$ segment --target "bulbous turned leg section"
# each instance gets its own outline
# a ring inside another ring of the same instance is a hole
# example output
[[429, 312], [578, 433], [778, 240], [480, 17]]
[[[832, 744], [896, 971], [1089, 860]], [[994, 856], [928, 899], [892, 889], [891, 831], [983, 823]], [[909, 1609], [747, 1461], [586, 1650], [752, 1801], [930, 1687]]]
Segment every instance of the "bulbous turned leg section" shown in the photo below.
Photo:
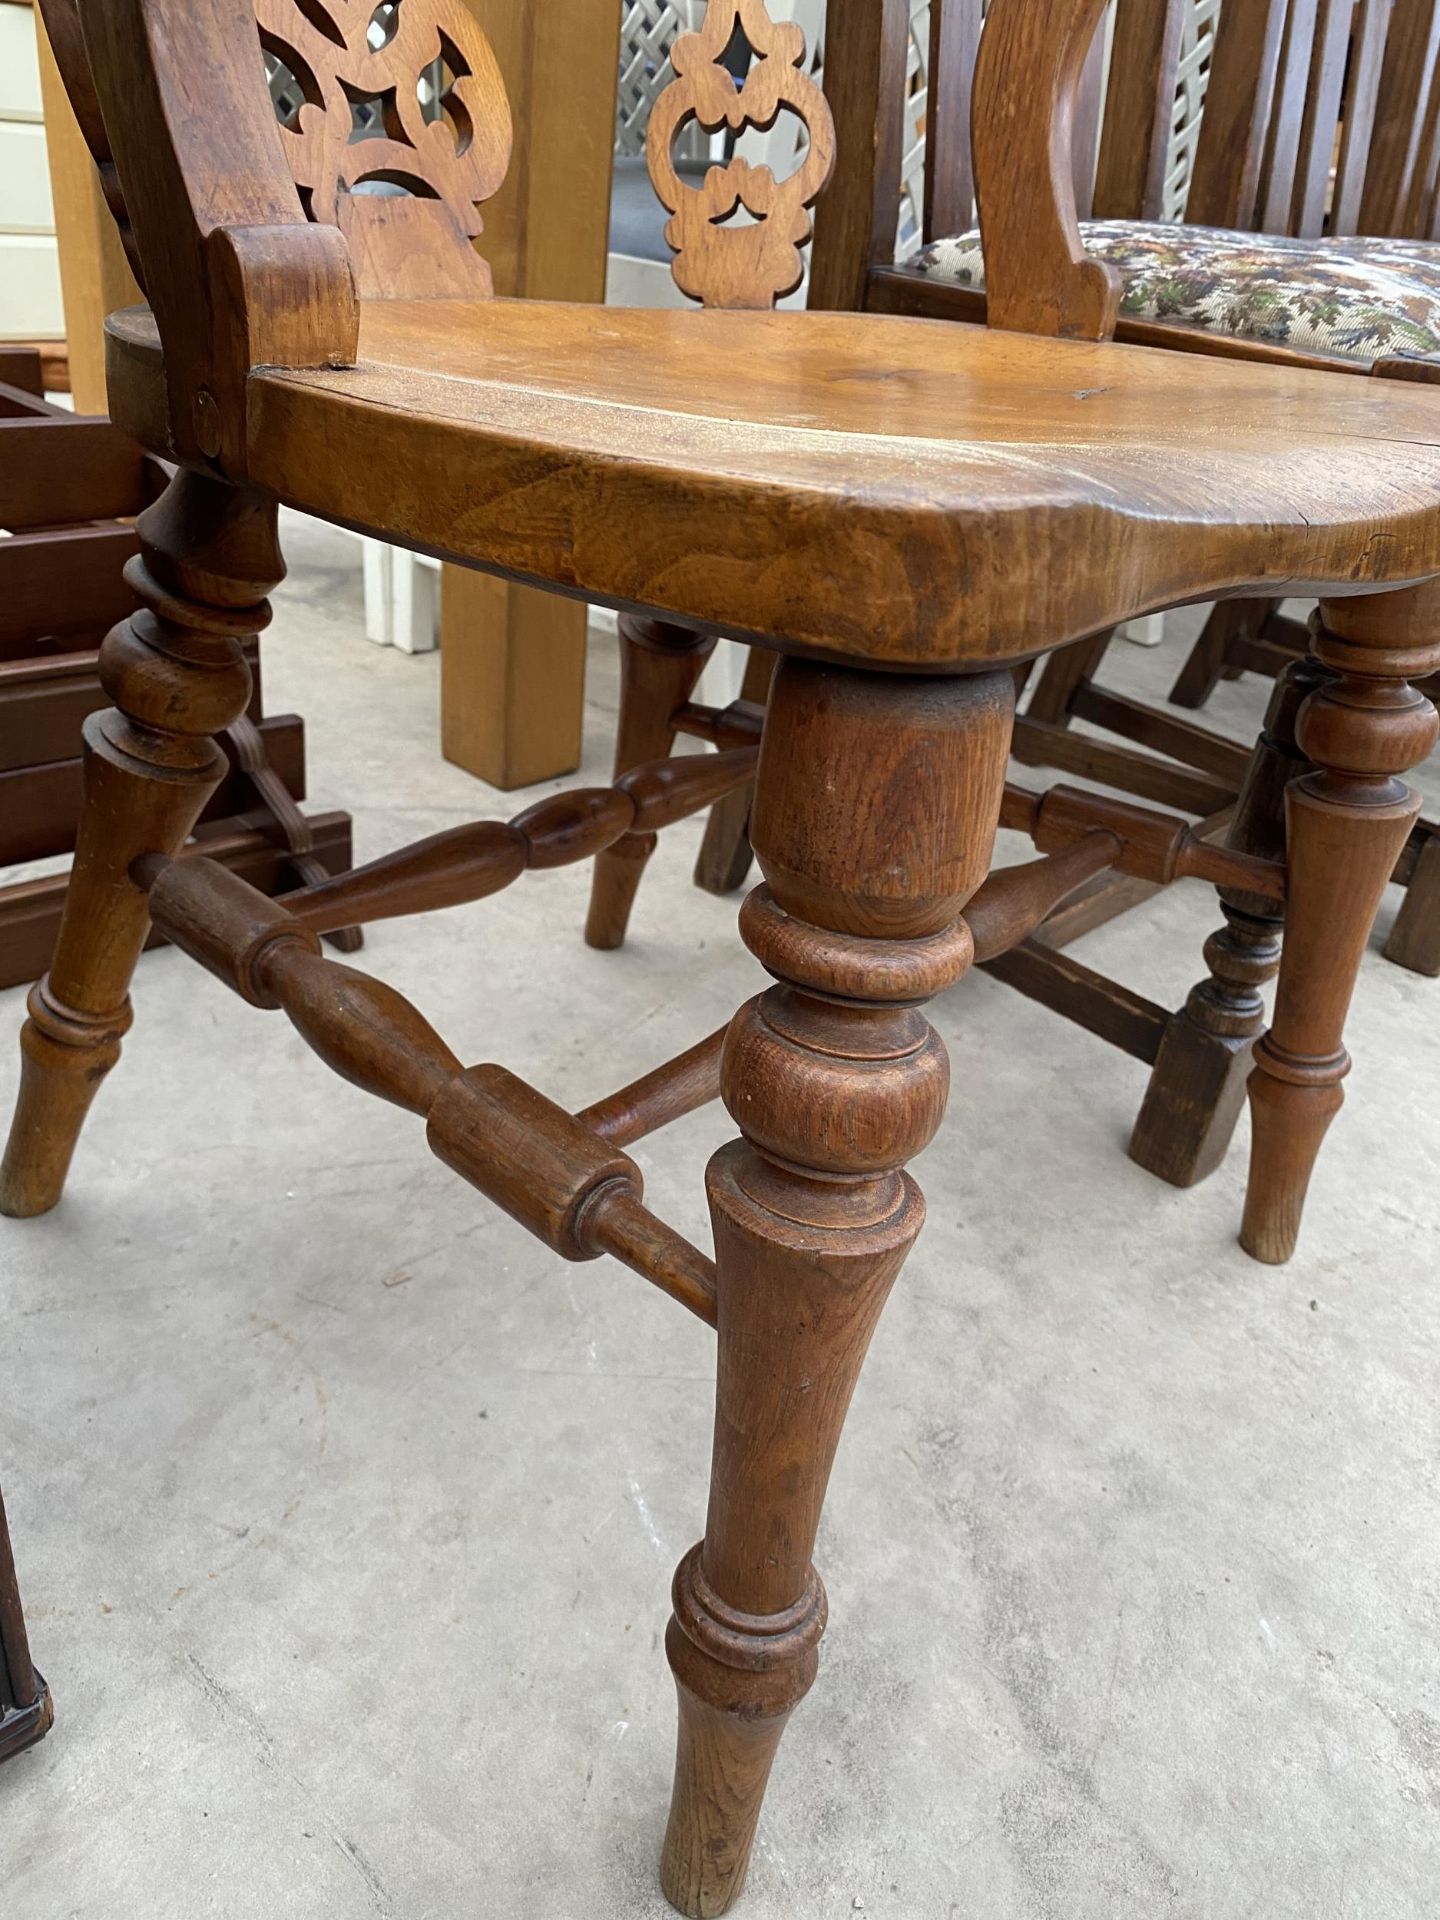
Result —
[[245, 711], [250, 682], [239, 638], [260, 631], [270, 618], [266, 594], [283, 577], [272, 504], [208, 478], [182, 472], [139, 522], [142, 551], [126, 572], [143, 607], [109, 634], [99, 656], [101, 682], [116, 705], [86, 721], [84, 732], [85, 797], [65, 911], [50, 972], [32, 993], [22, 1041], [22, 1084], [0, 1177], [0, 1212], [22, 1218], [44, 1213], [58, 1202], [81, 1127], [100, 1084], [115, 1063], [131, 1017], [127, 989], [150, 926], [146, 895], [131, 879], [132, 863], [144, 853], [177, 854], [227, 768], [214, 737]]
[[[1284, 913], [1272, 901], [1232, 889], [1219, 890], [1224, 923], [1203, 949], [1210, 976], [1194, 988], [1168, 1024], [1130, 1143], [1130, 1156], [1142, 1167], [1179, 1188], [1199, 1184], [1223, 1163], [1242, 1109], [1253, 1050], [1266, 1022], [1263, 992], [1279, 971]], [[1314, 658], [1293, 663], [1277, 682], [1227, 842], [1233, 849], [1273, 860], [1285, 858], [1285, 795], [1288, 784], [1307, 768], [1295, 736], [1299, 712], [1308, 696], [1331, 678]]]
[[[669, 756], [676, 738], [674, 715], [691, 697], [716, 643], [714, 637], [637, 615], [620, 617], [621, 692], [615, 763], [615, 779], [646, 763]], [[585, 938], [589, 946], [608, 951], [623, 946], [641, 878], [658, 841], [654, 832], [630, 833], [596, 858]]]
[[787, 1720], [814, 1680], [826, 1599], [811, 1560], [830, 1471], [854, 1388], [880, 1314], [924, 1219], [923, 1199], [903, 1166], [935, 1136], [949, 1091], [947, 1054], [920, 1007], [968, 970], [974, 947], [961, 910], [988, 873], [1005, 774], [1015, 689], [1009, 675], [909, 681], [786, 660], [776, 676], [762, 747], [752, 837], [767, 882], [741, 911], [744, 939], [778, 984], [739, 1013], [726, 1040], [722, 1095], [744, 1137], [716, 1155], [706, 1176], [717, 1258], [717, 1403], [707, 1533], [678, 1572], [667, 1649], [681, 1699], [677, 1775], [662, 1868], [665, 1895], [684, 1915], [715, 1916], [728, 1910], [743, 1886], [767, 1782]]
[[1337, 676], [1308, 699], [1299, 715], [1297, 742], [1314, 769], [1288, 789], [1288, 869], [1285, 941], [1273, 1024], [1257, 1048], [1249, 1089], [1252, 1113], [1252, 1158], [1241, 1242], [1248, 1253], [1269, 1264], [1283, 1264], [1294, 1252], [1310, 1180], [1325, 1135], [1342, 1102], [1342, 1083], [1351, 1065], [1342, 1036], [1359, 969], [1386, 885], [1418, 815], [1420, 798], [1399, 776], [1429, 755], [1439, 731], [1434, 707], [1409, 682], [1410, 674], [1432, 670], [1440, 649], [1427, 635], [1440, 631], [1440, 596], [1429, 587], [1404, 594], [1325, 604], [1317, 621], [1316, 654]]

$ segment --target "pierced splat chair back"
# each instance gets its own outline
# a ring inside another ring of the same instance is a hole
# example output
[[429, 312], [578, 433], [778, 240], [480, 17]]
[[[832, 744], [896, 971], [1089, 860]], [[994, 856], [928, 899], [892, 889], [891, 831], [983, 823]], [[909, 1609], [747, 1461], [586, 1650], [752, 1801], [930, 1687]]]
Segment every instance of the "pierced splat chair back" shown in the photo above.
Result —
[[[304, 209], [310, 220], [339, 227], [349, 240], [360, 295], [492, 292], [489, 270], [472, 245], [485, 230], [481, 210], [504, 182], [511, 153], [512, 127], [505, 87], [489, 41], [461, 0], [253, 0], [261, 47], [292, 78], [302, 104], [281, 123], [281, 142]], [[376, 129], [357, 139], [356, 110], [368, 110]]]
[[[648, 160], [655, 189], [672, 218], [667, 227], [677, 285], [692, 298], [714, 307], [767, 309], [799, 288], [804, 272], [802, 249], [812, 236], [811, 211], [830, 179], [835, 160], [834, 123], [824, 94], [808, 73], [805, 35], [798, 23], [773, 21], [764, 0], [711, 0], [701, 31], [680, 37], [671, 53], [676, 80], [657, 100], [648, 129]], [[770, 131], [786, 110], [798, 117], [808, 136], [808, 146], [794, 172], [779, 181], [769, 166], [754, 167], [738, 153], [710, 168], [701, 186], [682, 178], [675, 166], [675, 144], [687, 126], [697, 122], [704, 133]], [[743, 80], [736, 80], [729, 61], [737, 34], [743, 34], [753, 55]]]
[[[505, 180], [513, 131], [505, 87], [488, 40], [464, 0], [189, 0], [40, 0], [61, 71], [164, 343], [174, 452], [243, 478], [244, 377], [257, 364], [310, 368], [353, 361], [358, 343], [358, 299], [489, 296], [493, 282], [483, 258], [484, 207]], [[773, 20], [764, 0], [711, 0], [701, 32], [681, 38], [673, 52], [677, 79], [657, 106], [649, 151], [683, 290], [709, 306], [767, 307], [799, 286], [812, 208], [834, 166], [833, 124], [823, 95], [807, 73], [802, 30]], [[809, 149], [789, 179], [733, 156], [696, 184], [675, 171], [673, 140], [693, 120], [708, 132], [770, 127], [787, 110], [806, 125]], [[753, 56], [740, 84], [725, 63], [742, 35]], [[261, 50], [281, 69], [280, 110], [268, 85]]]

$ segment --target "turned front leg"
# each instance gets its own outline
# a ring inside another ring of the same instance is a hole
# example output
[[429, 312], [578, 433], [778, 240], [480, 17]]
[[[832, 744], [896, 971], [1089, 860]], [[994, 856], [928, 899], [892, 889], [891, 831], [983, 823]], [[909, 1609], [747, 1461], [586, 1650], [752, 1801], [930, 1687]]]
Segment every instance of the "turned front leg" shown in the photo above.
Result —
[[661, 1874], [668, 1899], [687, 1916], [722, 1914], [741, 1892], [770, 1768], [789, 1717], [814, 1680], [826, 1600], [811, 1559], [830, 1470], [854, 1387], [883, 1305], [924, 1220], [923, 1198], [903, 1166], [932, 1139], [945, 1109], [949, 1063], [921, 1005], [964, 974], [974, 950], [961, 910], [988, 873], [1004, 780], [1014, 701], [1009, 674], [950, 680], [901, 680], [787, 660], [776, 674], [758, 776], [752, 841], [767, 881], [741, 915], [745, 941], [778, 983], [737, 1015], [724, 1050], [723, 1096], [744, 1137], [715, 1156], [707, 1176], [717, 1255], [718, 1385], [710, 1502], [705, 1539], [680, 1565], [666, 1645], [681, 1703], [677, 1775]]
[[1256, 1050], [1249, 1090], [1253, 1126], [1250, 1180], [1241, 1239], [1248, 1253], [1267, 1263], [1284, 1263], [1294, 1251], [1309, 1182], [1323, 1139], [1343, 1100], [1342, 1082], [1351, 1064], [1342, 1036], [1360, 965], [1385, 889], [1420, 809], [1420, 796], [1399, 777], [1427, 757], [1437, 738], [1436, 709], [1409, 681], [1440, 661], [1440, 607], [1434, 587], [1402, 594], [1324, 603], [1317, 619], [1315, 653], [1336, 677], [1311, 695], [1298, 716], [1297, 742], [1314, 769], [1287, 789], [1288, 873], [1284, 948], [1273, 1023]]
[[251, 685], [239, 638], [259, 632], [270, 618], [266, 596], [283, 576], [272, 502], [185, 471], [139, 519], [141, 554], [126, 570], [143, 608], [111, 632], [100, 651], [100, 678], [115, 706], [87, 720], [84, 731], [85, 796], [61, 930], [50, 972], [32, 991], [22, 1041], [22, 1079], [0, 1181], [0, 1213], [23, 1217], [41, 1214], [57, 1204], [81, 1128], [99, 1085], [117, 1060], [131, 1016], [127, 989], [150, 926], [147, 899], [130, 874], [139, 855], [178, 853], [228, 766], [213, 737], [244, 713]]

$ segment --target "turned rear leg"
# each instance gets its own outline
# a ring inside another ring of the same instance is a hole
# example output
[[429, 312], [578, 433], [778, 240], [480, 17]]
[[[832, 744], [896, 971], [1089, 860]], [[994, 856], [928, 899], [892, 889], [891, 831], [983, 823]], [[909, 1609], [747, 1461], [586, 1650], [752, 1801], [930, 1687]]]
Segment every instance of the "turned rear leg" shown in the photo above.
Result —
[[85, 798], [62, 924], [50, 972], [32, 991], [21, 1041], [23, 1076], [0, 1178], [0, 1212], [20, 1217], [42, 1214], [57, 1204], [84, 1120], [100, 1084], [116, 1062], [131, 1018], [128, 987], [150, 925], [146, 896], [131, 880], [131, 865], [141, 854], [177, 854], [228, 766], [213, 737], [244, 713], [251, 683], [239, 639], [260, 631], [270, 618], [266, 596], [283, 576], [273, 502], [184, 471], [140, 518], [141, 554], [126, 571], [144, 607], [108, 635], [100, 655], [101, 680], [116, 706], [87, 720], [84, 731]]
[[[1224, 924], [1206, 943], [1204, 957], [1210, 971], [1168, 1023], [1130, 1143], [1131, 1158], [1175, 1186], [1188, 1187], [1208, 1177], [1223, 1162], [1243, 1106], [1254, 1046], [1265, 1026], [1263, 991], [1279, 971], [1284, 914], [1273, 902], [1231, 889], [1219, 890]], [[1330, 677], [1312, 660], [1295, 662], [1277, 682], [1227, 842], [1234, 849], [1277, 861], [1285, 858], [1285, 794], [1289, 783], [1309, 767], [1294, 738], [1298, 716], [1306, 698]]]
[[[716, 643], [715, 638], [658, 620], [627, 615], [620, 618], [621, 691], [615, 762], [615, 779], [650, 761], [670, 755], [677, 735], [673, 716], [691, 697]], [[623, 946], [640, 880], [658, 841], [655, 833], [631, 833], [596, 858], [585, 938], [590, 946], [608, 950]]]
[[1300, 713], [1296, 738], [1314, 768], [1288, 789], [1288, 867], [1286, 933], [1274, 1019], [1257, 1048], [1249, 1087], [1253, 1133], [1250, 1178], [1241, 1240], [1248, 1253], [1271, 1264], [1283, 1263], [1294, 1251], [1309, 1183], [1322, 1142], [1343, 1098], [1342, 1083], [1351, 1066], [1342, 1035], [1360, 966], [1384, 891], [1419, 812], [1420, 797], [1399, 777], [1427, 757], [1438, 735], [1435, 708], [1408, 680], [1412, 673], [1432, 670], [1440, 650], [1433, 639], [1440, 612], [1433, 589], [1323, 604], [1315, 652], [1336, 677], [1309, 698]]
[[[720, 896], [732, 894], [744, 884], [753, 862], [748, 828], [753, 805], [753, 784], [737, 790], [711, 809], [693, 879], [698, 888]], [[765, 705], [779, 657], [766, 649], [752, 647], [748, 653], [740, 697], [747, 702]]]

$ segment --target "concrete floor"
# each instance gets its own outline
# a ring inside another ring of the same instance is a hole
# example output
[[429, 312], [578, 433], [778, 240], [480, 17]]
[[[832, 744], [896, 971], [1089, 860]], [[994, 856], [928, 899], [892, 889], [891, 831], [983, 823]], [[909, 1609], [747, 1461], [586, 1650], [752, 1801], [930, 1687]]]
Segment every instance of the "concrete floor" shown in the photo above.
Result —
[[[0, 1911], [10, 1920], [660, 1919], [654, 1869], [668, 1793], [674, 1706], [660, 1643], [671, 1570], [703, 1518], [712, 1356], [708, 1333], [610, 1262], [568, 1271], [430, 1158], [418, 1123], [332, 1080], [278, 1015], [266, 1020], [174, 953], [143, 962], [127, 1059], [98, 1104], [63, 1209], [41, 1223], [0, 1226], [0, 1307], [8, 1333], [0, 1460], [36, 1654], [59, 1703], [51, 1740], [0, 1774]], [[1245, 1152], [1194, 1193], [1159, 1186], [1124, 1157], [1142, 1069], [979, 976], [938, 1009], [957, 1072], [950, 1124], [920, 1166], [931, 1222], [883, 1323], [855, 1407], [820, 1542], [833, 1616], [820, 1683], [789, 1733], [742, 1911], [750, 1920], [866, 1914], [906, 1920], [1421, 1920], [1440, 1905], [1440, 1514], [1436, 1478], [1440, 1360], [1440, 988], [1369, 958], [1351, 1031], [1357, 1065], [1291, 1268], [1255, 1267], [1235, 1247]], [[544, 875], [479, 908], [373, 930], [364, 963], [414, 997], [465, 1059], [501, 1058], [567, 1104], [587, 1101], [719, 1024], [759, 977], [733, 936], [734, 907], [690, 890], [696, 824], [670, 833], [643, 892], [632, 949], [600, 956], [580, 943], [586, 873]], [[314, 800], [353, 807], [362, 858], [477, 814], [514, 811], [437, 756], [436, 666], [363, 643], [353, 546], [302, 528], [266, 664], [270, 707], [307, 713]], [[1196, 885], [1091, 938], [1083, 956], [1170, 1002], [1192, 982], [1215, 900]], [[712, 1110], [640, 1149], [658, 1209], [702, 1236], [701, 1164], [729, 1126]], [[613, 711], [613, 654], [597, 645], [587, 773], [603, 779]], [[1177, 664], [1176, 649], [1116, 652], [1125, 685], [1161, 689]], [[1221, 715], [1253, 728], [1258, 688], [1224, 688]], [[19, 1026], [22, 995], [0, 995], [0, 1034]], [[0, 1046], [0, 1101], [9, 1110], [15, 1050]]]

